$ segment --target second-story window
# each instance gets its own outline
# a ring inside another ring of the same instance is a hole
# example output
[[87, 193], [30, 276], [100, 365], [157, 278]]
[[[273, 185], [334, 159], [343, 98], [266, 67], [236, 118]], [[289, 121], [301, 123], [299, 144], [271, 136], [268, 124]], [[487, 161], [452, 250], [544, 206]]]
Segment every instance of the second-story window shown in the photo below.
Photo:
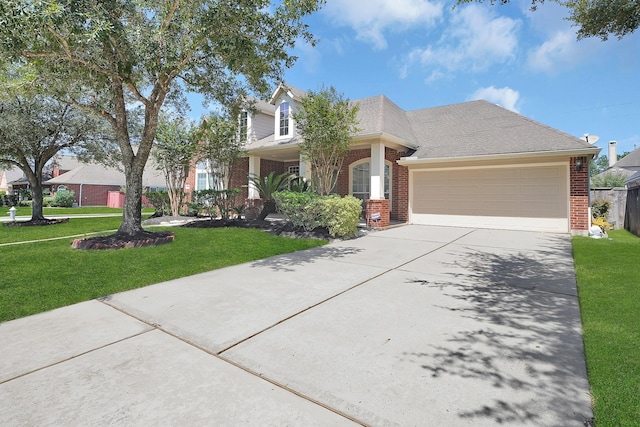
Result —
[[241, 141], [247, 139], [248, 125], [248, 112], [244, 111], [240, 113], [240, 125], [239, 127]]
[[280, 130], [279, 135], [284, 136], [289, 135], [289, 121], [290, 107], [288, 102], [283, 102], [280, 106], [279, 128]]

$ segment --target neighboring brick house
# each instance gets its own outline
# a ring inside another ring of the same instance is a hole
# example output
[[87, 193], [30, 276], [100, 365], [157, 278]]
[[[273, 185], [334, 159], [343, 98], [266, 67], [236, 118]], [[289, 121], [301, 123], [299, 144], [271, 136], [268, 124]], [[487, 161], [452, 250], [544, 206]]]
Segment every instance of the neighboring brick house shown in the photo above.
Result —
[[[369, 212], [382, 213], [381, 225], [389, 224], [390, 220], [423, 224], [566, 232], [586, 234], [589, 226], [588, 207], [588, 163], [600, 150], [582, 140], [485, 101], [474, 101], [451, 105], [410, 111], [404, 111], [384, 95], [351, 101], [359, 105], [358, 119], [360, 131], [353, 136], [352, 150], [343, 163], [336, 190], [339, 195], [350, 194], [363, 200]], [[247, 155], [236, 166], [231, 186], [241, 188], [249, 204], [260, 197], [247, 180], [248, 174], [267, 175], [270, 171], [295, 173], [307, 177], [310, 169], [299, 153], [300, 136], [293, 118], [298, 102], [306, 93], [283, 83], [275, 91], [269, 103], [260, 102], [255, 113], [245, 113], [241, 119], [247, 134]], [[208, 182], [204, 167], [191, 170], [189, 187], [199, 191]]]
[[[110, 193], [119, 192], [126, 182], [124, 173], [115, 168], [93, 163], [83, 163], [73, 156], [58, 156], [53, 163], [53, 177], [44, 183], [51, 186], [53, 192], [57, 191], [61, 186], [73, 191], [75, 195], [75, 202], [80, 206], [107, 206]], [[165, 189], [166, 185], [162, 173], [154, 169], [151, 160], [145, 169], [143, 176], [143, 185], [147, 190], [160, 189]]]

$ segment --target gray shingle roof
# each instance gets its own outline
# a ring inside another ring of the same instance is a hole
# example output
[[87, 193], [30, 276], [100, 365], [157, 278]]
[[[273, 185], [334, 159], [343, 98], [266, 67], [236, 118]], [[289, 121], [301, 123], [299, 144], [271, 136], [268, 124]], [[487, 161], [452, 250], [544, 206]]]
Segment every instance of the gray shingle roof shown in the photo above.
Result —
[[640, 149], [636, 149], [621, 159], [617, 161], [614, 165], [615, 168], [627, 168], [640, 167]]
[[[47, 181], [46, 184], [77, 184], [110, 185], [116, 185], [121, 186], [126, 184], [126, 179], [124, 173], [117, 169], [97, 164], [80, 164], [82, 165]], [[148, 187], [165, 187], [166, 185], [164, 178], [161, 172], [154, 169], [151, 160], [146, 167], [143, 176], [143, 186]]]
[[[418, 148], [412, 156], [419, 158], [447, 158], [555, 152], [595, 149], [592, 145], [578, 138], [486, 101], [481, 100], [409, 111], [404, 111], [384, 95], [375, 96], [351, 101], [359, 105], [358, 119], [360, 131], [354, 137], [375, 134], [386, 134], [403, 141], [407, 147]], [[248, 146], [247, 149], [253, 149], [295, 144], [298, 140], [276, 141], [272, 135]], [[305, 92], [286, 85], [296, 98], [304, 96]]]
[[480, 100], [445, 106], [407, 112], [419, 148], [414, 155], [420, 158], [467, 157], [502, 154], [510, 154], [573, 150], [593, 148], [587, 142], [486, 101]]

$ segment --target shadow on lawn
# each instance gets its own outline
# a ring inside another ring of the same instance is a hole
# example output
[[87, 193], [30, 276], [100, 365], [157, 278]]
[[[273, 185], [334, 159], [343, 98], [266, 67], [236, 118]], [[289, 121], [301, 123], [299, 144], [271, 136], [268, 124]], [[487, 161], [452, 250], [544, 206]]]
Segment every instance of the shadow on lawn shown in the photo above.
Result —
[[[591, 425], [592, 415], [589, 401], [578, 302], [575, 296], [575, 278], [572, 262], [559, 260], [571, 260], [566, 247], [558, 247], [545, 252], [504, 254], [476, 252], [473, 256], [458, 257], [451, 265], [456, 273], [446, 274], [439, 280], [413, 280], [409, 282], [442, 290], [444, 295], [455, 300], [449, 307], [439, 307], [455, 312], [476, 322], [477, 326], [470, 330], [451, 330], [447, 342], [420, 353], [404, 354], [421, 363], [422, 368], [430, 372], [429, 381], [433, 387], [447, 387], [449, 382], [459, 383], [459, 379], [470, 379], [470, 384], [485, 383], [481, 388], [487, 392], [486, 402], [477, 408], [459, 409], [458, 416], [466, 422], [548, 425]], [[508, 389], [506, 395], [514, 397], [509, 401], [490, 398], [493, 389]]]
[[252, 267], [267, 267], [276, 271], [291, 272], [296, 270], [296, 267], [300, 267], [306, 264], [314, 263], [317, 259], [332, 260], [359, 253], [362, 249], [351, 247], [323, 246], [281, 255], [253, 262]]

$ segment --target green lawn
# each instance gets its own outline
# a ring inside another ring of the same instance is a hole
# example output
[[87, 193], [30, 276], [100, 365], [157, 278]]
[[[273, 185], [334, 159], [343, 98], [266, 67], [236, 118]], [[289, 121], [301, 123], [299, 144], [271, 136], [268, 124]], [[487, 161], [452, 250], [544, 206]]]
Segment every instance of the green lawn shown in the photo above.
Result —
[[176, 235], [173, 243], [152, 247], [116, 250], [90, 251], [75, 250], [70, 247], [71, 239], [23, 244], [3, 247], [0, 259], [0, 321], [10, 320], [91, 299], [172, 279], [281, 254], [316, 247], [326, 242], [317, 240], [276, 237], [260, 230], [228, 228], [209, 229], [189, 228], [170, 228]]
[[584, 335], [586, 358], [590, 384], [593, 396], [596, 425], [602, 427], [640, 426], [640, 238], [622, 230], [610, 231], [609, 237], [613, 240], [573, 237], [573, 246]]
[[[44, 216], [51, 215], [63, 216], [66, 215], [95, 214], [122, 214], [123, 210], [122, 208], [111, 208], [103, 206], [92, 206], [90, 207], [64, 208], [56, 207], [44, 207], [43, 210]], [[31, 207], [16, 207], [16, 216], [31, 216], [32, 212]], [[0, 208], [0, 214], [4, 216], [7, 215], [9, 208], [4, 206]], [[154, 208], [143, 208], [143, 212], [152, 213], [154, 212]]]
[[118, 229], [122, 221], [122, 217], [101, 217], [97, 218], [72, 218], [66, 223], [43, 226], [33, 226], [7, 227], [0, 224], [0, 244], [12, 242], [17, 242], [34, 240], [76, 235], [101, 231]]

